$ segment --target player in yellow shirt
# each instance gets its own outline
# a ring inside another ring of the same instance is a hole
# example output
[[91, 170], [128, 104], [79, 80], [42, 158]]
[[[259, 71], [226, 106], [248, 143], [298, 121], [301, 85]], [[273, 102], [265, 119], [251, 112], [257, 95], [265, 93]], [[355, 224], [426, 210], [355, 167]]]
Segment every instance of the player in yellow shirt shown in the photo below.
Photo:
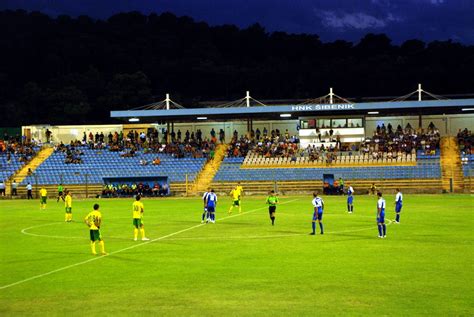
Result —
[[142, 202], [140, 202], [141, 197], [140, 195], [136, 195], [136, 201], [133, 203], [132, 208], [133, 214], [134, 236], [134, 241], [137, 241], [138, 235], [139, 230], [141, 234], [141, 239], [142, 241], [146, 241], [150, 240], [145, 236], [145, 232], [143, 220], [142, 219], [144, 211], [144, 206]]
[[64, 198], [65, 204], [65, 222], [71, 222], [72, 220], [72, 199], [71, 192], [68, 190], [66, 190], [66, 194]]
[[93, 255], [97, 255], [95, 245], [98, 240], [101, 250], [101, 254], [106, 256], [104, 241], [103, 241], [100, 233], [100, 229], [102, 218], [101, 212], [99, 210], [99, 204], [94, 204], [93, 208], [94, 210], [87, 215], [84, 220], [88, 226], [90, 230], [91, 250]]
[[42, 187], [39, 192], [40, 194], [40, 209], [45, 209], [47, 204], [47, 190], [43, 187]]
[[240, 202], [242, 192], [243, 190], [241, 185], [240, 187], [240, 181], [237, 186], [230, 192], [230, 195], [233, 201], [231, 206], [228, 212], [230, 215], [232, 212], [234, 207], [238, 207], [239, 211], [240, 214], [241, 212], [241, 200]]

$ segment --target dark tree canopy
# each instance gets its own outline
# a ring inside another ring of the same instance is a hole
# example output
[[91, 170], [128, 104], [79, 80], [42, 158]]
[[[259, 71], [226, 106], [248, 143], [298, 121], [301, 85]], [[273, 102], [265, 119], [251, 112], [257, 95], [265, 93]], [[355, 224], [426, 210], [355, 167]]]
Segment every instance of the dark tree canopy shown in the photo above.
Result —
[[109, 110], [126, 109], [163, 99], [165, 93], [170, 92], [174, 100], [188, 107], [197, 106], [202, 100], [227, 100], [238, 99], [249, 89], [257, 99], [271, 99], [312, 98], [325, 94], [330, 86], [335, 87], [340, 95], [353, 97], [378, 95], [399, 96], [415, 89], [417, 83], [438, 94], [471, 93], [474, 86], [474, 47], [449, 41], [425, 43], [415, 39], [409, 40], [396, 47], [385, 34], [368, 34], [356, 44], [344, 41], [322, 43], [317, 35], [289, 34], [281, 32], [268, 33], [259, 23], [242, 30], [231, 24], [211, 27], [205, 23], [194, 22], [190, 17], [177, 17], [170, 13], [145, 15], [135, 12], [117, 14], [104, 21], [92, 19], [86, 16], [52, 18], [43, 13], [20, 11], [0, 11], [0, 106], [2, 110], [2, 126], [41, 123], [110, 123]]

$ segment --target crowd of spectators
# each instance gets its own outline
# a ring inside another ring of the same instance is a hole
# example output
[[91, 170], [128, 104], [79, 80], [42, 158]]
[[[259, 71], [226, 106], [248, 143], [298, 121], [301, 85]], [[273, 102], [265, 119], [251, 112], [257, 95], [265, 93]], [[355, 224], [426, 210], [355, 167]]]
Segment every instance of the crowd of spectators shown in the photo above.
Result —
[[297, 154], [299, 147], [299, 139], [295, 136], [290, 136], [290, 135], [287, 129], [283, 134], [278, 129], [272, 130], [269, 135], [266, 128], [263, 129], [263, 135], [259, 129], [255, 131], [252, 129], [247, 135], [238, 137], [238, 132], [234, 131], [232, 140], [230, 142], [227, 155], [230, 157], [245, 157], [249, 151], [253, 151], [255, 153], [264, 157], [291, 157]]
[[375, 160], [383, 157], [385, 153], [387, 158], [395, 159], [402, 154], [416, 154], [417, 150], [421, 151], [426, 155], [435, 155], [439, 149], [440, 135], [439, 131], [432, 122], [431, 122], [426, 130], [422, 129], [414, 130], [408, 122], [404, 130], [399, 124], [395, 130], [390, 123], [385, 128], [385, 125], [378, 126], [374, 132], [372, 137], [365, 140], [361, 146], [360, 151], [365, 154], [369, 154]]
[[[118, 152], [121, 157], [134, 157], [138, 151], [143, 151], [143, 153], [164, 153], [176, 158], [182, 158], [187, 157], [212, 159], [214, 154], [217, 141], [217, 135], [213, 128], [210, 133], [209, 137], [203, 137], [201, 130], [197, 129], [196, 133], [187, 131], [183, 135], [179, 129], [176, 134], [173, 130], [169, 136], [166, 131], [160, 135], [157, 129], [149, 129], [148, 133], [130, 130], [125, 136], [122, 132], [110, 132], [106, 137], [103, 133], [89, 134], [84, 133], [82, 141], [82, 146], [87, 146], [91, 149], [106, 149], [113, 152]], [[225, 139], [225, 135], [222, 129], [219, 134], [222, 143]], [[153, 162], [146, 162], [140, 162], [143, 166]]]
[[466, 128], [464, 129], [459, 129], [458, 133], [457, 134], [457, 138], [459, 146], [460, 149], [463, 154], [474, 154], [474, 135], [471, 131]]
[[[390, 123], [386, 126], [383, 124], [377, 127], [372, 136], [367, 138], [362, 142], [348, 143], [341, 143], [339, 135], [329, 135], [329, 143], [323, 142], [319, 146], [312, 144], [305, 148], [301, 148], [297, 137], [289, 135], [288, 131], [282, 133], [278, 130], [273, 130], [269, 135], [265, 129], [263, 135], [257, 130], [254, 134], [252, 130], [248, 136], [242, 136], [237, 139], [236, 130], [228, 151], [228, 157], [243, 157], [252, 152], [260, 156], [269, 158], [282, 157], [290, 158], [290, 160], [296, 161], [297, 157], [308, 157], [310, 161], [316, 161], [321, 160], [329, 164], [337, 160], [340, 155], [368, 154], [374, 160], [385, 158], [395, 159], [404, 154], [416, 154], [417, 150], [421, 151], [426, 155], [435, 155], [439, 148], [440, 134], [438, 129], [431, 122], [426, 130], [421, 129], [415, 130], [408, 123], [404, 129], [399, 125], [395, 130]], [[472, 142], [466, 141], [470, 150]]]
[[21, 142], [21, 138], [7, 138], [8, 142], [4, 140], [0, 141], [0, 153], [6, 153], [7, 163], [9, 163], [15, 159], [23, 163], [27, 163], [35, 156], [36, 152], [34, 143], [25, 143]]
[[129, 197], [137, 195], [150, 197], [154, 197], [165, 196], [169, 195], [169, 187], [167, 183], [162, 183], [154, 182], [153, 184], [145, 183], [139, 182], [141, 183], [108, 184], [104, 185], [102, 192], [102, 198], [123, 197]]
[[57, 152], [63, 152], [65, 155], [65, 163], [68, 164], [79, 164], [83, 163], [82, 156], [84, 153], [81, 148], [82, 144], [78, 141], [73, 141], [68, 145], [64, 145], [62, 142], [54, 147], [54, 151]]

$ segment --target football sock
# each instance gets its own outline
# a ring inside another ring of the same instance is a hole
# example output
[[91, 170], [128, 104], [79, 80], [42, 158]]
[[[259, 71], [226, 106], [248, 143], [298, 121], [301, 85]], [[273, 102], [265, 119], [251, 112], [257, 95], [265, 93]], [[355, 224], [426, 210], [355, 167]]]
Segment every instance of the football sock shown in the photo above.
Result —
[[69, 219], [67, 212], [65, 215], [65, 221], [68, 221]]
[[101, 249], [101, 253], [104, 254], [105, 254], [105, 246], [104, 241], [100, 241], [99, 244]]
[[383, 234], [385, 237], [386, 233], [386, 225], [384, 224], [382, 226], [383, 230]]
[[215, 214], [213, 211], [211, 214], [212, 221], [215, 221]]
[[275, 217], [271, 217], [272, 225], [274, 225]]
[[204, 211], [202, 215], [202, 220], [203, 222], [206, 216], [206, 211]]
[[351, 210], [349, 211], [353, 212], [353, 205], [351, 205], [350, 208]]
[[378, 225], [378, 228], [379, 236], [382, 236], [382, 226], [380, 225]]
[[90, 246], [91, 244], [91, 250], [92, 254], [96, 254], [95, 242], [92, 242], [92, 240]]
[[400, 216], [400, 215], [398, 212], [396, 215], [396, 222], [399, 222]]
[[138, 235], [138, 231], [139, 231], [136, 227], [134, 230], [134, 239], [137, 239]]
[[316, 227], [316, 223], [314, 222], [312, 222], [312, 232], [315, 233]]
[[347, 211], [350, 212], [351, 211], [350, 206], [348, 203], [347, 207]]
[[323, 233], [323, 225], [320, 221], [319, 224], [319, 225], [321, 232], [322, 235]]
[[142, 239], [145, 237], [145, 229], [143, 228], [141, 228], [140, 231]]

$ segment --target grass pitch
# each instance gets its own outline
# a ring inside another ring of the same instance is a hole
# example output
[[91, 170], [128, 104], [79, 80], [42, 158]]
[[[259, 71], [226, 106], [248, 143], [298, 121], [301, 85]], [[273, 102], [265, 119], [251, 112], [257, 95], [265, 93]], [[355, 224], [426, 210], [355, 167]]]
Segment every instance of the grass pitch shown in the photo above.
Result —
[[[113, 315], [234, 316], [397, 315], [410, 316], [427, 315], [474, 316], [473, 225], [474, 198], [467, 195], [405, 195], [401, 224], [388, 224], [386, 239], [379, 239], [375, 219], [376, 198], [372, 196], [355, 196], [354, 214], [346, 214], [345, 197], [325, 197], [324, 235], [309, 236], [312, 214], [311, 197], [282, 197], [277, 208], [275, 227], [271, 226], [264, 197], [243, 197], [243, 214], [227, 215], [230, 198], [219, 197], [215, 224], [200, 224], [202, 205], [201, 199], [143, 199], [145, 206], [145, 226], [150, 242], [132, 241], [131, 199], [73, 200], [73, 214], [76, 222], [64, 223], [64, 205], [51, 199], [46, 210], [39, 210], [39, 201], [0, 201], [0, 315]], [[109, 256], [91, 256], [87, 229], [82, 221], [95, 202], [100, 203], [103, 216], [102, 234]], [[394, 194], [387, 195], [387, 219], [394, 219]]]

